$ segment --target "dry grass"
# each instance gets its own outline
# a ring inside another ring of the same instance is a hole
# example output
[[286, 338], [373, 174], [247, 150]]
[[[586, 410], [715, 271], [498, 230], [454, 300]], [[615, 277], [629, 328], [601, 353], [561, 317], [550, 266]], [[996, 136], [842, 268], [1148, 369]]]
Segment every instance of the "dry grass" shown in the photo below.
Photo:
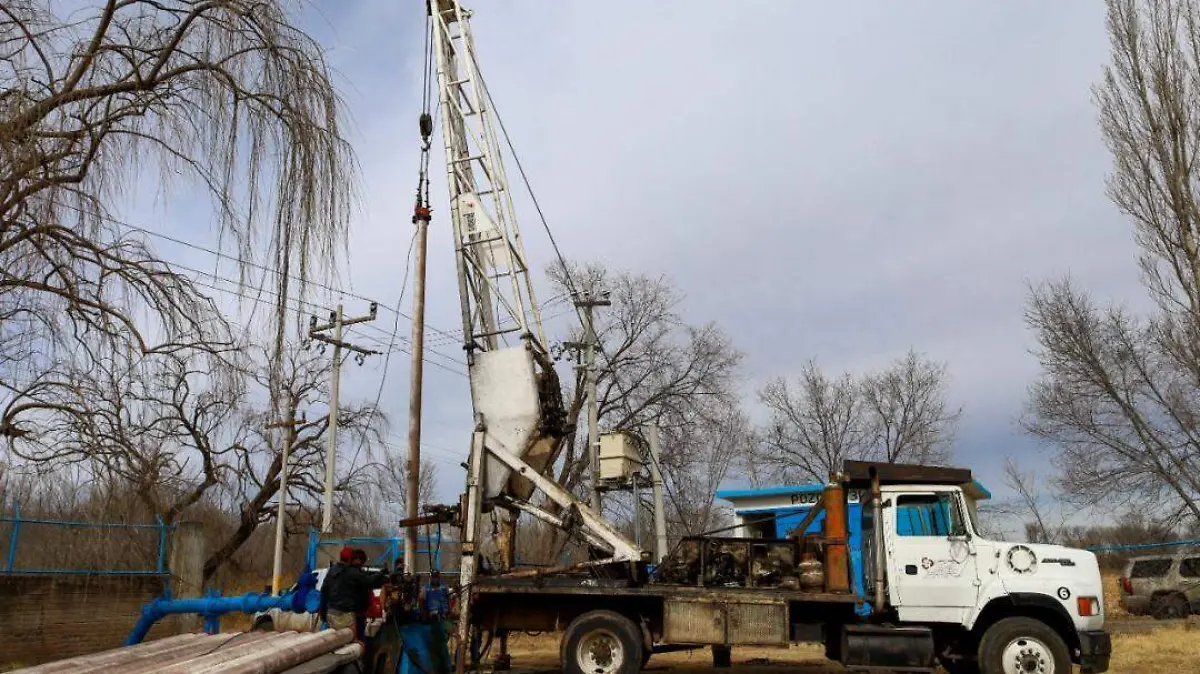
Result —
[[1104, 608], [1106, 616], [1117, 619], [1125, 619], [1132, 616], [1125, 611], [1120, 601], [1121, 594], [1120, 579], [1120, 574], [1115, 572], [1105, 572], [1102, 577], [1103, 582]]
[[1146, 634], [1118, 635], [1114, 637], [1114, 651], [1110, 674], [1180, 674], [1200, 672], [1200, 631], [1177, 628], [1161, 628]]

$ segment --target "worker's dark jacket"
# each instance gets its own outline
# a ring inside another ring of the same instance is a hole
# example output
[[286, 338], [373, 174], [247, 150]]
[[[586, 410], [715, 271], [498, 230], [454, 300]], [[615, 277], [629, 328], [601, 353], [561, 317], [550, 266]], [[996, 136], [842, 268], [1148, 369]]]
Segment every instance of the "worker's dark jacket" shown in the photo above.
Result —
[[325, 577], [321, 592], [322, 616], [327, 609], [345, 612], [363, 613], [368, 609], [371, 591], [382, 586], [388, 577], [382, 572], [367, 572], [358, 567], [339, 563], [332, 566]]

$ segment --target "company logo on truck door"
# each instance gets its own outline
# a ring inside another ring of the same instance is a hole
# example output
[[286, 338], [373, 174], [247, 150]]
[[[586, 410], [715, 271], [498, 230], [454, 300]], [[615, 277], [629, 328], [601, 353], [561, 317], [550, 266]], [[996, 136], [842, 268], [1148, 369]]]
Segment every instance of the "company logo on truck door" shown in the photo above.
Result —
[[934, 578], [941, 577], [957, 577], [961, 576], [962, 570], [962, 564], [954, 559], [934, 560], [928, 557], [923, 557], [920, 564], [922, 569], [926, 572], [925, 576]]
[[[821, 496], [821, 492], [811, 492], [809, 493], [798, 493], [790, 495], [791, 505], [811, 506], [815, 505]], [[848, 503], [859, 503], [861, 500], [861, 490], [852, 490], [848, 492], [847, 499]]]

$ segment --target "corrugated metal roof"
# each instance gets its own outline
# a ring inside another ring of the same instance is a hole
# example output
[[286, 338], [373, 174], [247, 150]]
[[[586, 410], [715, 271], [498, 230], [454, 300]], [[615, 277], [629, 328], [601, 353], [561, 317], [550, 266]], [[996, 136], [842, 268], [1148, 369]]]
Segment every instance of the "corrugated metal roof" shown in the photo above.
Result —
[[[212, 635], [202, 634], [187, 634], [17, 670], [12, 674], [151, 674], [283, 674], [296, 667], [319, 659], [328, 664], [327, 672], [362, 655], [362, 644], [354, 643], [351, 630], [343, 629], [309, 633], [287, 632], [238, 632]], [[324, 657], [334, 653], [334, 658]]]

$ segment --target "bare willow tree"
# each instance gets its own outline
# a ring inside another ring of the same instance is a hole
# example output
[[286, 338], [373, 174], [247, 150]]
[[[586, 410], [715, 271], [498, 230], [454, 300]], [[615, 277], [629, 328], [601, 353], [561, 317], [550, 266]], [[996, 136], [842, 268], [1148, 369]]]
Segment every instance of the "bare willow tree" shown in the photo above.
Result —
[[1111, 60], [1095, 90], [1101, 129], [1114, 161], [1107, 194], [1132, 221], [1144, 281], [1155, 308], [1146, 316], [1137, 316], [1118, 306], [1101, 307], [1068, 280], [1044, 284], [1032, 290], [1026, 318], [1038, 337], [1042, 376], [1031, 392], [1025, 426], [1058, 448], [1058, 463], [1065, 492], [1086, 504], [1126, 505], [1168, 520], [1184, 517], [1200, 523], [1200, 313], [1200, 210], [1197, 206], [1197, 167], [1194, 157], [1200, 144], [1200, 4], [1193, 0], [1107, 0]]
[[948, 403], [948, 373], [945, 364], [930, 361], [911, 351], [881, 371], [856, 378], [847, 372], [832, 379], [812, 361], [806, 364], [794, 384], [780, 377], [760, 389], [759, 398], [772, 416], [760, 434], [760, 443], [750, 462], [750, 475], [756, 482], [809, 480], [823, 482], [840, 469], [845, 459], [865, 459], [897, 463], [946, 464], [952, 456], [951, 446], [961, 411]]
[[[0, 4], [0, 289], [0, 315], [25, 321], [24, 327], [6, 320], [0, 345], [35, 330], [48, 337], [100, 331], [117, 340], [131, 339], [142, 352], [200, 334], [210, 323], [192, 289], [129, 238], [112, 216], [116, 199], [139, 180], [199, 188], [210, 196], [219, 229], [233, 239], [242, 262], [261, 260], [278, 271], [275, 362], [281, 364], [289, 275], [306, 275], [312, 263], [330, 264], [348, 219], [353, 177], [352, 155], [338, 128], [339, 102], [318, 44], [291, 25], [283, 2], [248, 0], [108, 0], [70, 9], [48, 0], [17, 0]], [[153, 314], [147, 324], [138, 324], [145, 306]], [[54, 326], [61, 316], [71, 320], [71, 327]]]

